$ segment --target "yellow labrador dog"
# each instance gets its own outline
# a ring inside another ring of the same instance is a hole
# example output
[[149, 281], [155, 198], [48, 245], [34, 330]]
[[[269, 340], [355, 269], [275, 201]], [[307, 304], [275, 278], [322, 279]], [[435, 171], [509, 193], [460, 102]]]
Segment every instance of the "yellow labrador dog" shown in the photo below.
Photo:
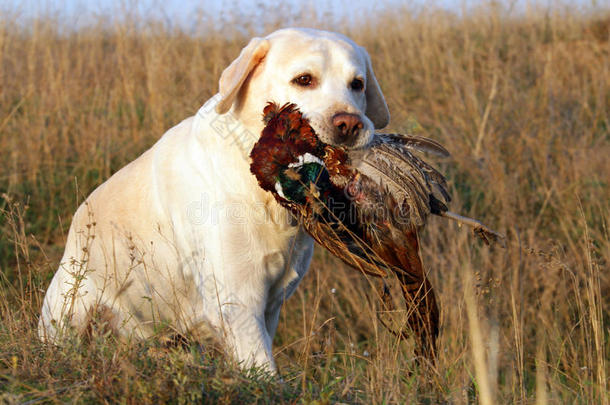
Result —
[[194, 334], [207, 328], [217, 333], [244, 368], [256, 365], [275, 371], [272, 343], [283, 301], [291, 295], [309, 267], [314, 243], [267, 192], [261, 190], [249, 169], [249, 153], [263, 127], [262, 112], [267, 101], [296, 103], [325, 142], [356, 148], [366, 147], [374, 135], [374, 129], [383, 127], [389, 122], [389, 112], [366, 51], [341, 34], [308, 29], [282, 29], [262, 38], [253, 38], [221, 75], [218, 94], [208, 101], [196, 114], [171, 129], [149, 150], [115, 174], [91, 194], [74, 215], [62, 261], [46, 293], [39, 328], [41, 339], [57, 342], [68, 328], [79, 331], [86, 327], [92, 313], [101, 311], [111, 327], [121, 336], [141, 338], [154, 334], [160, 325], [170, 326], [180, 333]]

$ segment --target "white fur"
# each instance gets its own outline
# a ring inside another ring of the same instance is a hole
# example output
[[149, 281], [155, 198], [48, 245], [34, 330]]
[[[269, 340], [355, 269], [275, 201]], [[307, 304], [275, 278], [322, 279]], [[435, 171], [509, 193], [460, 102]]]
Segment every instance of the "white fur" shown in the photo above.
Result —
[[[40, 338], [56, 342], [69, 324], [79, 330], [86, 326], [89, 310], [101, 306], [114, 317], [112, 323], [122, 336], [140, 338], [152, 335], [159, 323], [169, 324], [180, 333], [193, 333], [210, 327], [223, 338], [229, 348], [244, 366], [261, 365], [276, 371], [271, 346], [283, 301], [291, 295], [308, 268], [313, 250], [313, 242], [269, 193], [262, 191], [249, 169], [249, 151], [263, 128], [262, 111], [267, 101], [296, 103], [311, 121], [314, 128], [327, 142], [336, 143], [331, 119], [338, 112], [359, 113], [365, 126], [351, 146], [365, 147], [373, 135], [375, 123], [379, 128], [387, 123], [389, 115], [365, 51], [341, 35], [322, 31], [298, 29], [279, 30], [263, 39], [254, 38], [221, 76], [219, 93], [207, 102], [196, 114], [171, 129], [149, 150], [115, 174], [91, 194], [74, 215], [63, 258], [45, 296], [39, 328]], [[314, 88], [301, 88], [290, 81], [301, 73], [311, 73], [319, 82]], [[348, 86], [355, 76], [366, 80], [366, 90], [358, 93]]]

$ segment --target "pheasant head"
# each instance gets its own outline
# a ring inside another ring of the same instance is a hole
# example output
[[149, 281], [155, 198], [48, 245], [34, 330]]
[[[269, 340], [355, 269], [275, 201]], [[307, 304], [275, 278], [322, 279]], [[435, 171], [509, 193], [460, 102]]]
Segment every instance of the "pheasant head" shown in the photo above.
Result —
[[281, 107], [273, 103], [268, 103], [263, 112], [263, 120], [266, 124], [260, 138], [251, 151], [251, 171], [257, 178], [261, 187], [265, 190], [272, 192], [280, 202], [290, 201], [299, 204], [323, 198], [331, 192], [333, 187], [329, 179], [330, 175], [326, 160], [335, 171], [340, 164], [335, 157], [339, 152], [329, 155], [330, 147], [319, 140], [313, 129], [294, 104], [286, 104]]

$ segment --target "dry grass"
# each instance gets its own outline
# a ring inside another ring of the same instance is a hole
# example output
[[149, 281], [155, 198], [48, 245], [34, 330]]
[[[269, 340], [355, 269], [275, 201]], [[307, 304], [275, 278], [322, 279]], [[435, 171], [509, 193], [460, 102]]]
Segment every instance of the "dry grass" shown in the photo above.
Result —
[[608, 221], [610, 210], [610, 16], [600, 12], [593, 16], [570, 13], [533, 13], [510, 19], [496, 8], [488, 7], [461, 18], [435, 11], [415, 15], [406, 10], [396, 11], [358, 29], [329, 27], [315, 20], [304, 23], [343, 31], [368, 48], [392, 113], [392, 129], [419, 131], [444, 143], [454, 157], [439, 164], [450, 180], [454, 197], [453, 210], [478, 218], [509, 235], [507, 249], [484, 247], [463, 229], [442, 219], [433, 219], [422, 238], [424, 260], [441, 301], [440, 358], [435, 368], [415, 365], [410, 344], [397, 342], [378, 324], [369, 281], [319, 250], [305, 280], [283, 310], [275, 348], [286, 382], [269, 381], [262, 374], [242, 374], [222, 356], [207, 352], [162, 349], [158, 340], [129, 344], [118, 343], [98, 332], [93, 339], [60, 348], [42, 346], [34, 335], [42, 294], [60, 259], [70, 219], [79, 201], [109, 176], [152, 144], [165, 130], [191, 114], [216, 91], [217, 77], [253, 32], [271, 30], [278, 22], [237, 31], [210, 28], [196, 37], [158, 23], [128, 19], [70, 31], [67, 23], [49, 18], [19, 27], [8, 14], [0, 17], [0, 191], [6, 196], [0, 204], [0, 401], [96, 402], [155, 403], [169, 401], [239, 402], [484, 403], [608, 403], [610, 256]]

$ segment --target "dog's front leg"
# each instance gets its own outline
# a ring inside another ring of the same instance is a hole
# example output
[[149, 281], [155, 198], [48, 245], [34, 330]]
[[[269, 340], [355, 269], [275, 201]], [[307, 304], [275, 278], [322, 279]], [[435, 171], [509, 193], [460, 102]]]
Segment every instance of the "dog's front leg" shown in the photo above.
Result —
[[225, 334], [232, 342], [235, 352], [235, 356], [242, 367], [247, 369], [253, 366], [264, 368], [273, 373], [277, 373], [277, 369], [272, 352], [272, 339], [267, 330], [265, 319], [264, 311], [253, 310], [240, 305], [237, 303], [230, 303], [227, 305], [236, 306], [232, 309], [223, 311], [223, 327]]

